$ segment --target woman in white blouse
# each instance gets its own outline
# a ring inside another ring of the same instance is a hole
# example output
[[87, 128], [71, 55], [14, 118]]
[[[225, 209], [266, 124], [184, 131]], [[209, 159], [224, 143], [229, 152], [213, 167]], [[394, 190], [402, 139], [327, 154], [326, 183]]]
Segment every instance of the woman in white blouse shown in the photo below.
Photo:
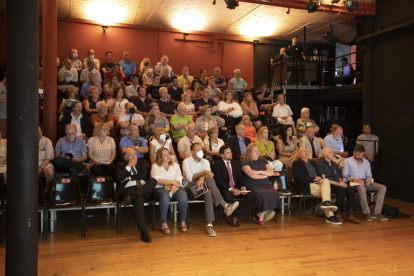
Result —
[[156, 155], [157, 151], [161, 148], [165, 148], [169, 150], [171, 157], [172, 161], [174, 162], [178, 162], [175, 151], [174, 150], [172, 144], [172, 140], [166, 135], [167, 131], [165, 128], [156, 128], [153, 135], [153, 140], [150, 142], [149, 147], [150, 153], [149, 151], [149, 156], [151, 164], [152, 165], [157, 162], [156, 161]]
[[243, 111], [239, 104], [235, 101], [233, 100], [233, 96], [231, 91], [226, 91], [225, 93], [224, 91], [223, 100], [218, 103], [219, 111], [220, 116], [225, 120], [225, 125], [230, 127], [231, 125], [233, 134], [235, 133], [235, 127], [241, 120], [243, 115]]
[[217, 126], [215, 126], [208, 129], [206, 138], [204, 140], [205, 147], [206, 153], [206, 159], [211, 160], [211, 159], [218, 160], [220, 159], [220, 156], [219, 151], [220, 147], [224, 145], [224, 141], [222, 139], [218, 138], [219, 130]]
[[126, 98], [126, 94], [125, 90], [120, 87], [116, 87], [113, 94], [113, 99], [107, 102], [108, 108], [113, 115], [114, 117], [118, 117], [124, 115], [125, 111], [125, 104], [128, 103], [128, 99]]
[[178, 201], [178, 205], [180, 210], [180, 231], [184, 233], [187, 231], [186, 223], [186, 219], [188, 204], [188, 197], [186, 191], [184, 190], [182, 182], [183, 178], [179, 165], [171, 160], [171, 156], [167, 148], [161, 148], [157, 150], [156, 161], [152, 166], [151, 173], [151, 178], [157, 179], [157, 185], [153, 193], [153, 194], [159, 201], [159, 205], [161, 216], [161, 227], [162, 233], [166, 234], [170, 233], [167, 222], [167, 212], [169, 207], [170, 199]]

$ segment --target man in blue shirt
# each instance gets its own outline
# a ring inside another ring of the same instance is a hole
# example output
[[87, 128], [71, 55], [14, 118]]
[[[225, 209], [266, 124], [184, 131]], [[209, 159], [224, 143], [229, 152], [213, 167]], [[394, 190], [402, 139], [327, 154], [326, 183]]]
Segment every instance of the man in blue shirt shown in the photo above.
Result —
[[82, 168], [83, 163], [87, 158], [87, 149], [85, 140], [83, 138], [77, 137], [77, 129], [76, 125], [72, 124], [68, 124], [65, 128], [65, 132], [66, 136], [59, 139], [56, 145], [55, 150], [55, 156], [53, 160], [54, 165], [57, 170], [63, 172], [69, 172], [69, 177], [77, 178], [79, 172]]
[[131, 61], [130, 58], [130, 52], [125, 50], [123, 52], [123, 60], [122, 60], [119, 62], [120, 68], [121, 73], [124, 80], [125, 81], [130, 79], [130, 77], [136, 73], [136, 66], [135, 62]]
[[[370, 222], [374, 219], [385, 220], [389, 219], [381, 215], [383, 203], [387, 188], [383, 185], [374, 182], [372, 177], [371, 168], [368, 160], [363, 158], [365, 150], [364, 146], [358, 144], [354, 146], [353, 157], [346, 158], [343, 163], [342, 170], [342, 174], [343, 178], [347, 178], [351, 185], [356, 185], [358, 192], [362, 209], [365, 216], [365, 221]], [[370, 206], [368, 206], [366, 192], [368, 191], [372, 191], [376, 192], [376, 197], [374, 213], [371, 214]]]
[[130, 123], [127, 128], [128, 130], [128, 136], [125, 136], [121, 138], [119, 146], [124, 155], [128, 148], [134, 149], [136, 153], [139, 162], [140, 161], [145, 161], [144, 156], [145, 153], [148, 153], [148, 149], [147, 144], [144, 138], [140, 137], [139, 136], [139, 132], [138, 125], [133, 123]]
[[324, 138], [324, 147], [330, 147], [334, 151], [335, 157], [333, 161], [338, 164], [341, 169], [341, 165], [340, 163], [345, 160], [348, 156], [349, 155], [347, 151], [344, 151], [344, 147], [342, 139], [343, 130], [341, 126], [336, 126], [332, 128], [332, 133], [328, 135]]

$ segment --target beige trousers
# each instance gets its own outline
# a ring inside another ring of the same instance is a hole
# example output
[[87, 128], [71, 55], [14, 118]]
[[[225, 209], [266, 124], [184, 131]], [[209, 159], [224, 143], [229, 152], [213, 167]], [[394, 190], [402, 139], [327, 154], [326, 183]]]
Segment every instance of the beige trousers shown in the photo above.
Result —
[[[322, 202], [329, 201], [330, 203], [331, 199], [331, 191], [330, 184], [329, 180], [325, 179], [324, 181], [318, 184], [314, 183], [310, 183], [310, 186], [311, 194], [317, 197], [321, 197], [322, 198]], [[325, 213], [326, 217], [330, 217], [333, 216], [333, 212], [331, 211], [327, 211], [326, 209]]]

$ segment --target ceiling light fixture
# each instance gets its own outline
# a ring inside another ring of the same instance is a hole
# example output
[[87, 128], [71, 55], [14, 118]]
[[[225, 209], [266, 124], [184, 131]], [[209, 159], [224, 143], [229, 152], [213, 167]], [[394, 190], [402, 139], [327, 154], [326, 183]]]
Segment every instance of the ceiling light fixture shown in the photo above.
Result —
[[249, 20], [242, 23], [239, 30], [240, 30], [240, 34], [253, 37], [269, 36], [273, 33], [274, 33], [278, 24], [271, 18], [261, 17], [254, 17]]
[[308, 13], [312, 13], [315, 12], [320, 5], [320, 1], [316, 0], [309, 0], [308, 4], [307, 2], [306, 4], [308, 12]]
[[253, 40], [254, 45], [255, 44], [258, 44], [259, 42], [259, 40]]
[[205, 22], [204, 16], [195, 11], [191, 10], [186, 12], [184, 13], [186, 14], [178, 13], [176, 16], [173, 20], [173, 24], [174, 28], [178, 29], [184, 32], [191, 31], [191, 30], [196, 31], [201, 30]]
[[336, 4], [340, 2], [340, 0], [331, 0], [332, 5], [333, 4]]
[[127, 16], [127, 10], [125, 6], [118, 5], [111, 3], [106, 3], [106, 4], [98, 2], [86, 2], [84, 8], [84, 14], [86, 19], [95, 21], [105, 26], [110, 26], [116, 23], [123, 23]]
[[189, 33], [183, 33], [183, 40], [186, 40], [187, 36], [189, 36]]
[[108, 26], [102, 26], [103, 33], [105, 33], [108, 28]]
[[224, 0], [227, 5], [227, 8], [230, 9], [234, 9], [239, 6], [239, 4], [237, 0]]
[[345, 0], [344, 2], [345, 8], [346, 8], [348, 12], [353, 12], [358, 9], [358, 7], [359, 1], [357, 0]]

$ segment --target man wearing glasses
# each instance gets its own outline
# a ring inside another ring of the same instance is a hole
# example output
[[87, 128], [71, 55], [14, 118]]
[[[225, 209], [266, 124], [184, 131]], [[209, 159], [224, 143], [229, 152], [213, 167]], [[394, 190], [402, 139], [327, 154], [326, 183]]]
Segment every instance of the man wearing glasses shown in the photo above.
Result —
[[150, 105], [153, 101], [152, 99], [146, 96], [146, 88], [142, 86], [140, 86], [138, 92], [138, 97], [134, 98], [132, 101], [132, 103], [136, 106], [137, 110], [137, 113], [142, 115], [145, 119], [149, 114], [150, 109]]
[[65, 128], [65, 132], [66, 136], [59, 139], [56, 145], [55, 150], [55, 156], [53, 160], [56, 169], [60, 172], [68, 172], [70, 177], [77, 179], [79, 171], [82, 169], [83, 162], [87, 159], [87, 149], [85, 140], [77, 136], [77, 129], [76, 125], [72, 124], [68, 124]]

